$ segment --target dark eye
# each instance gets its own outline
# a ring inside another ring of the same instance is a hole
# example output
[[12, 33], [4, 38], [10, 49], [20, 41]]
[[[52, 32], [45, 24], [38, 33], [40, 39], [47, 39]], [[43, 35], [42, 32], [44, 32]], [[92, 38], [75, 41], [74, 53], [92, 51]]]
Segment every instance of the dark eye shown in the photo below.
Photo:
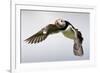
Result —
[[63, 22], [63, 20], [60, 21]]

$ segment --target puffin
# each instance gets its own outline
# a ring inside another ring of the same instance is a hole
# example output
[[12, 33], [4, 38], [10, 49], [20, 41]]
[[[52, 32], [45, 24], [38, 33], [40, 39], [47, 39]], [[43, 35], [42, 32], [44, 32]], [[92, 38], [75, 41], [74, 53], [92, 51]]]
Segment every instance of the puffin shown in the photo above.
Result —
[[84, 52], [83, 53], [83, 48], [82, 44], [83, 40], [82, 33], [72, 25], [69, 21], [62, 19], [56, 19], [54, 23], [55, 24], [49, 24], [43, 28], [41, 28], [41, 30], [29, 37], [24, 40], [27, 42], [29, 43], [27, 44], [31, 44], [35, 43], [33, 44], [39, 43], [45, 40], [48, 36], [54, 34], [62, 32], [61, 33], [66, 37], [64, 38], [68, 38], [72, 40], [73, 40], [74, 44], [73, 45], [73, 52], [75, 56], [83, 56]]

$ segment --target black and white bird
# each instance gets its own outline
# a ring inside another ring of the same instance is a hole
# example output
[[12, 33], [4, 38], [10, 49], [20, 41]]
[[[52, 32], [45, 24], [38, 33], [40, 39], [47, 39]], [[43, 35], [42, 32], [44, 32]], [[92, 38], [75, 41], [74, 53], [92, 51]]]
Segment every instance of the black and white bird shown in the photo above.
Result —
[[27, 41], [29, 45], [29, 43], [31, 44], [35, 43], [33, 44], [41, 42], [46, 39], [49, 35], [61, 32], [65, 37], [73, 40], [74, 42], [73, 49], [74, 55], [78, 56], [82, 56], [84, 54], [82, 45], [83, 39], [81, 32], [77, 29], [69, 22], [65, 20], [61, 19], [57, 19], [54, 24], [49, 24], [36, 33], [31, 36], [24, 41]]

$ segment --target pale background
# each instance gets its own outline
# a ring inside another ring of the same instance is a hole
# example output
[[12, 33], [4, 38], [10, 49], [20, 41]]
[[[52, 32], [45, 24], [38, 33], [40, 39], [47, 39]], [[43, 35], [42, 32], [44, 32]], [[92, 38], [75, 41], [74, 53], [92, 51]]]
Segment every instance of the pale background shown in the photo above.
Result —
[[[88, 73], [86, 72], [91, 73], [99, 73], [100, 71], [100, 45], [99, 47], [100, 43], [100, 37], [99, 39], [100, 35], [100, 27], [99, 29], [100, 25], [100, 0], [56, 0], [58, 1], [54, 0], [32, 0], [35, 2], [44, 2], [57, 3], [55, 2], [61, 3], [76, 4], [81, 4], [94, 5], [98, 8], [95, 9], [97, 10], [96, 13], [96, 22], [95, 26], [96, 30], [95, 28], [96, 33], [94, 34], [96, 34], [95, 38], [96, 42], [95, 40], [96, 55], [96, 62], [97, 66], [95, 67], [78, 68], [71, 68], [64, 70], [65, 69], [54, 70], [48, 71], [48, 70], [41, 72], [33, 72], [36, 73], [54, 73], [52, 72], [57, 73], [69, 73], [67, 72], [72, 73], [81, 73], [79, 72], [84, 73]], [[10, 63], [9, 65], [10, 61], [10, 8], [9, 4], [10, 4], [9, 0], [0, 0], [0, 21], [1, 19], [0, 24], [0, 34], [1, 32], [0, 41], [0, 45], [1, 43], [0, 48], [0, 73], [9, 73], [8, 71], [10, 68]]]
[[[90, 31], [89, 20], [89, 13], [80, 13], [76, 12], [78, 13], [72, 12], [61, 12], [39, 11], [25, 10], [21, 10], [21, 62], [23, 63], [28, 62], [26, 63], [34, 62], [57, 61], [66, 61], [70, 60], [68, 61], [77, 60], [84, 60], [89, 59], [89, 53], [90, 49], [89, 44], [90, 44], [89, 39], [90, 39], [89, 37], [90, 33], [89, 29]], [[25, 42], [24, 40], [37, 32], [42, 28], [49, 24], [50, 23], [55, 23], [53, 22], [57, 19], [60, 18], [64, 19], [68, 21], [72, 24], [82, 32], [84, 40], [82, 46], [83, 44], [84, 55], [82, 57], [76, 56], [73, 54], [73, 44], [74, 44], [73, 40], [71, 40], [67, 38], [66, 38], [61, 34], [63, 33], [54, 34], [47, 37], [47, 39], [42, 42], [38, 44], [32, 44], [32, 45]]]

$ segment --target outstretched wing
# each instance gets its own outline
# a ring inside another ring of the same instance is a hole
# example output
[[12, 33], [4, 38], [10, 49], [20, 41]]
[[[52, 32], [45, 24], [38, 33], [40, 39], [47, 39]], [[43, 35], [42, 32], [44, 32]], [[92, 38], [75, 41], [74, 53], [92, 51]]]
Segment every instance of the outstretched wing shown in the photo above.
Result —
[[76, 37], [77, 36], [74, 40], [74, 42], [73, 51], [76, 56], [82, 56], [84, 54], [82, 45], [83, 39], [82, 35], [80, 31], [76, 30], [76, 35], [77, 33]]
[[49, 34], [55, 33], [59, 32], [59, 30], [56, 25], [52, 24], [49, 24], [49, 25], [43, 28], [38, 32], [25, 40], [27, 42], [32, 44], [33, 43], [37, 43], [41, 42], [46, 39]]

